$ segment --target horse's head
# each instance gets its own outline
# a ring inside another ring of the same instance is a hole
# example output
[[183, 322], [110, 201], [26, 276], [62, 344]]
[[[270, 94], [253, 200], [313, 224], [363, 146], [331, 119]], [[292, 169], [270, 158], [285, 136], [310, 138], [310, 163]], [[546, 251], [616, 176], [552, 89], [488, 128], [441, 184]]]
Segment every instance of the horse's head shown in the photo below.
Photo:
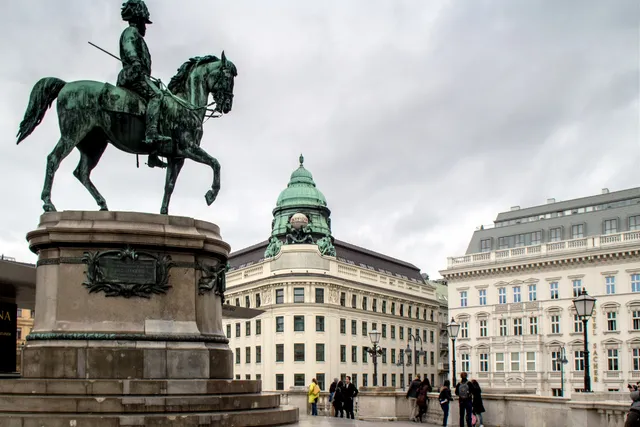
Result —
[[208, 66], [207, 83], [208, 90], [212, 95], [216, 104], [216, 111], [226, 114], [232, 110], [233, 98], [234, 79], [237, 74], [237, 70], [234, 64], [226, 58], [223, 50], [220, 60], [209, 64]]

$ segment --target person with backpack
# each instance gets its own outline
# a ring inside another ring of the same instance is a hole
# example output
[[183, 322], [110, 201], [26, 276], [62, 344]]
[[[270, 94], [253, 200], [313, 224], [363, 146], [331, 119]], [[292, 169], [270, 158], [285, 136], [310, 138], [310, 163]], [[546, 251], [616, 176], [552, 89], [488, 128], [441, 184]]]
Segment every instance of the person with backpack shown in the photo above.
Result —
[[440, 392], [439, 399], [440, 404], [443, 411], [443, 427], [446, 427], [448, 419], [449, 413], [449, 405], [452, 400], [453, 402], [452, 394], [451, 396], [450, 382], [449, 380], [445, 380]]
[[455, 393], [459, 398], [460, 422], [460, 427], [464, 427], [464, 421], [466, 417], [468, 427], [473, 427], [472, 420], [473, 402], [472, 397], [473, 387], [472, 383], [468, 381], [466, 372], [460, 373], [461, 381], [455, 386]]

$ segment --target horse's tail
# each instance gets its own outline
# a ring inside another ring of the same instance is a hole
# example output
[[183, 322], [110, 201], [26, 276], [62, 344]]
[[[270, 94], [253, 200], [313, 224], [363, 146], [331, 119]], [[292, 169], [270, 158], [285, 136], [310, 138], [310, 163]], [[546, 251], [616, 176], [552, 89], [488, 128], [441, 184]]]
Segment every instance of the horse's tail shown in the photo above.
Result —
[[41, 79], [36, 83], [31, 92], [29, 102], [23, 119], [19, 126], [19, 130], [17, 136], [17, 144], [29, 136], [41, 122], [52, 103], [57, 97], [59, 93], [66, 84], [62, 79], [51, 77]]

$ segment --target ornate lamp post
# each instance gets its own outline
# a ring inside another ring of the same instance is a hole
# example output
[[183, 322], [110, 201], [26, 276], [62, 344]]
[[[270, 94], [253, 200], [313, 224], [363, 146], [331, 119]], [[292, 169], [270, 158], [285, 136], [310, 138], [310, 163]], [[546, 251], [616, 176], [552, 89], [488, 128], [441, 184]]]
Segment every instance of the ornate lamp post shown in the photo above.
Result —
[[[414, 379], [417, 375], [417, 367], [419, 360], [420, 356], [425, 354], [423, 347], [423, 343], [422, 338], [418, 335], [419, 336], [412, 335], [414, 334], [409, 334], [408, 339], [407, 348], [405, 352], [411, 361], [412, 350], [410, 344], [413, 340], [415, 351], [415, 356], [413, 361], [414, 367]], [[417, 349], [417, 344], [418, 340], [420, 342], [421, 346], [420, 350]]]
[[405, 389], [405, 367], [404, 350], [400, 349], [398, 360], [398, 361], [395, 366], [402, 366], [402, 375], [401, 380], [403, 392]]
[[564, 367], [568, 362], [567, 358], [566, 357], [566, 351], [564, 346], [563, 345], [560, 349], [560, 353], [559, 357], [555, 360], [556, 363], [560, 365], [561, 375], [561, 397], [564, 397]]
[[587, 328], [588, 320], [592, 315], [596, 300], [594, 297], [588, 295], [585, 289], [583, 288], [582, 293], [572, 301], [578, 316], [583, 321], [584, 345], [584, 360], [585, 364], [584, 389], [585, 392], [591, 392], [590, 364], [589, 357], [589, 353], [587, 335]]
[[374, 388], [378, 385], [377, 378], [377, 357], [382, 354], [382, 350], [378, 345], [380, 339], [381, 333], [374, 329], [374, 330], [369, 333], [369, 336], [373, 347], [368, 348], [367, 351], [373, 358], [374, 367], [373, 384]]
[[451, 322], [447, 325], [448, 333], [451, 338], [452, 342], [452, 369], [453, 373], [452, 378], [452, 387], [455, 387], [456, 379], [456, 369], [455, 346], [455, 341], [459, 332], [460, 325], [456, 323], [454, 318], [452, 316]]

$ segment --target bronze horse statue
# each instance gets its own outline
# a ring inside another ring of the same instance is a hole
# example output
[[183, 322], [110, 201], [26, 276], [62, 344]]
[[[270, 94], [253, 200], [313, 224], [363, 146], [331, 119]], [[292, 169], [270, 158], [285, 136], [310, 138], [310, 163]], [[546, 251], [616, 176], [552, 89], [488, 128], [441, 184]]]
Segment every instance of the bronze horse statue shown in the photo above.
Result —
[[154, 145], [144, 144], [146, 104], [144, 100], [132, 91], [106, 83], [94, 81], [80, 81], [68, 82], [52, 77], [43, 78], [37, 82], [32, 90], [24, 118], [20, 124], [17, 143], [27, 138], [40, 123], [51, 104], [57, 97], [57, 110], [61, 136], [56, 146], [47, 158], [45, 181], [41, 197], [46, 212], [57, 211], [51, 200], [51, 191], [55, 173], [63, 159], [68, 156], [74, 147], [80, 151], [80, 161], [73, 174], [88, 190], [102, 210], [108, 210], [105, 200], [90, 180], [90, 173], [98, 163], [109, 142], [120, 150], [137, 155], [147, 155], [153, 152], [167, 158], [165, 189], [160, 214], [167, 214], [170, 200], [177, 178], [186, 158], [210, 166], [213, 171], [213, 184], [204, 197], [210, 206], [216, 198], [220, 188], [220, 166], [217, 160], [200, 147], [203, 130], [203, 123], [208, 111], [208, 98], [211, 93], [215, 103], [215, 112], [226, 114], [232, 110], [234, 77], [238, 74], [235, 65], [225, 57], [224, 51], [219, 59], [213, 55], [193, 58], [183, 64], [170, 82], [160, 110], [159, 132], [170, 137], [171, 141]]

